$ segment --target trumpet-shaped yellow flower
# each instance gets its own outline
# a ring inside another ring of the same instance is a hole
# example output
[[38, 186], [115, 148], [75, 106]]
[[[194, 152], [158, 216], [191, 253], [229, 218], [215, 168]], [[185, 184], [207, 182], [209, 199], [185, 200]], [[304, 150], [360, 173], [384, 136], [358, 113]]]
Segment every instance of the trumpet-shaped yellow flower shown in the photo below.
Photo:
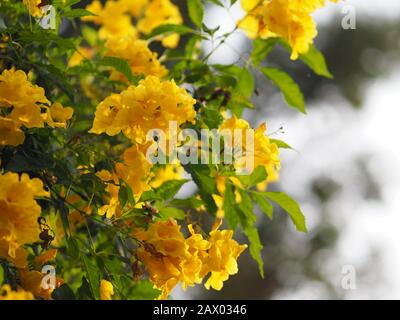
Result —
[[[162, 66], [157, 58], [157, 53], [151, 51], [148, 47], [146, 41], [135, 39], [137, 38], [131, 36], [129, 37], [124, 37], [118, 38], [114, 37], [108, 40], [105, 45], [107, 49], [106, 55], [108, 56], [117, 57], [126, 60], [129, 64], [133, 73], [133, 74], [153, 75], [161, 78], [165, 76], [168, 72], [166, 68]], [[111, 79], [126, 81], [125, 77], [120, 72], [114, 71], [111, 76]]]
[[133, 25], [132, 25], [130, 16], [126, 14], [127, 8], [118, 1], [107, 1], [103, 7], [100, 1], [96, 0], [90, 4], [85, 8], [97, 16], [88, 16], [82, 17], [82, 21], [92, 22], [101, 26], [99, 31], [99, 35], [100, 39], [108, 39], [112, 37], [121, 37], [129, 35], [137, 36], [137, 32]]
[[210, 232], [210, 237], [208, 240], [210, 243], [210, 247], [208, 251], [208, 256], [205, 261], [207, 271], [211, 272], [210, 276], [205, 284], [206, 289], [213, 288], [217, 290], [221, 290], [223, 286], [223, 282], [227, 280], [230, 275], [235, 275], [238, 271], [237, 260], [239, 256], [247, 247], [247, 245], [239, 245], [236, 241], [232, 239], [233, 234], [233, 230], [219, 230], [217, 229]]
[[[178, 7], [169, 0], [152, 0], [150, 4], [146, 8], [145, 13], [143, 18], [139, 20], [137, 27], [140, 32], [147, 34], [151, 32], [151, 31], [160, 26], [166, 24], [183, 24], [183, 19], [180, 12]], [[172, 34], [159, 38], [162, 42], [163, 46], [170, 48], [175, 48], [178, 44], [180, 38], [178, 34]]]
[[17, 249], [22, 245], [38, 241], [39, 231], [37, 220], [40, 215], [41, 209], [34, 197], [43, 196], [48, 196], [48, 192], [44, 191], [42, 181], [36, 178], [32, 179], [26, 174], [19, 175], [15, 173], [8, 172], [4, 174], [0, 175], [0, 229], [1, 243], [8, 247], [3, 253], [8, 254], [4, 257], [7, 259], [11, 258], [15, 259], [17, 256]]
[[112, 300], [112, 295], [114, 295], [114, 289], [112, 283], [106, 280], [102, 279], [100, 283], [100, 299], [103, 300]]
[[249, 0], [241, 0], [242, 7], [246, 11], [246, 15], [239, 23], [239, 27], [251, 38], [262, 37], [260, 38], [278, 37], [282, 37], [288, 42], [292, 49], [291, 59], [297, 59], [300, 54], [308, 53], [309, 48], [317, 34], [316, 24], [310, 14], [315, 10], [324, 6], [326, 2], [325, 0], [267, 0], [263, 1]]
[[108, 184], [105, 189], [108, 192], [109, 196], [108, 204], [102, 206], [98, 211], [99, 215], [104, 215], [108, 218], [112, 218], [114, 216], [119, 216], [120, 212], [119, 193], [119, 184], [118, 186], [119, 181], [118, 177], [114, 174], [106, 170], [101, 170], [95, 174], [103, 181]]
[[0, 117], [0, 146], [10, 145], [12, 146], [16, 146], [21, 144], [24, 142], [25, 138], [24, 132], [20, 129], [20, 127], [18, 123], [12, 119], [11, 119], [4, 117]]
[[61, 103], [60, 103], [55, 102], [50, 108], [48, 108], [46, 113], [44, 116], [44, 118], [47, 123], [50, 127], [60, 127], [65, 128], [67, 124], [67, 121], [72, 118], [73, 113], [73, 109], [70, 107], [63, 107]]
[[123, 157], [123, 163], [117, 163], [115, 168], [117, 176], [125, 181], [130, 187], [136, 199], [139, 199], [142, 193], [150, 189], [149, 182], [151, 178], [151, 172], [152, 164], [147, 160], [146, 156], [146, 152], [148, 145], [141, 145], [137, 144], [124, 151]]
[[9, 107], [20, 108], [28, 107], [33, 109], [38, 107], [38, 103], [49, 103], [45, 95], [44, 89], [31, 83], [28, 79], [26, 73], [21, 70], [9, 69], [11, 70], [4, 70], [0, 76], [0, 107], [4, 107], [9, 108]]
[[24, 290], [21, 288], [17, 288], [16, 292], [10, 287], [11, 286], [7, 284], [0, 287], [0, 300], [34, 300], [34, 297], [32, 293]]
[[[235, 149], [240, 148], [244, 157], [252, 157], [254, 161], [254, 168], [260, 166], [264, 166], [268, 175], [266, 182], [273, 182], [278, 180], [278, 172], [280, 169], [279, 148], [276, 144], [271, 142], [269, 138], [265, 134], [267, 129], [265, 124], [260, 125], [256, 130], [252, 129], [247, 121], [242, 119], [238, 119], [234, 116], [221, 123], [220, 130], [230, 130], [234, 137], [234, 130], [242, 130], [242, 140], [241, 145], [232, 145]], [[254, 134], [254, 150], [247, 145], [246, 133], [245, 130], [252, 130]], [[241, 166], [241, 159], [236, 159], [238, 163], [234, 166]]]

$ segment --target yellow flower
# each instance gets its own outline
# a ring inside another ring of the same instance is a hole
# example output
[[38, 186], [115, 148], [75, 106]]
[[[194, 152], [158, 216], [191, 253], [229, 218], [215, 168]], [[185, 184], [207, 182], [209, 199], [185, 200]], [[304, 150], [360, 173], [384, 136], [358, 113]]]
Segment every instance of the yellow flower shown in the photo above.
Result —
[[100, 299], [103, 300], [112, 300], [112, 295], [114, 295], [114, 289], [112, 283], [106, 280], [102, 279], [100, 283]]
[[309, 48], [317, 34], [316, 24], [310, 14], [315, 10], [324, 6], [326, 1], [324, 0], [267, 0], [263, 1], [247, 0], [242, 0], [241, 3], [243, 8], [247, 13], [245, 17], [239, 22], [239, 27], [251, 38], [262, 37], [260, 38], [278, 37], [282, 37], [288, 42], [292, 49], [291, 59], [296, 60], [300, 54], [308, 53]]
[[157, 168], [155, 174], [154, 178], [151, 180], [150, 185], [153, 188], [157, 188], [163, 184], [165, 182], [171, 180], [178, 180], [183, 178], [184, 169], [183, 168], [180, 164], [167, 164], [167, 165]]
[[137, 256], [142, 262], [150, 275], [150, 279], [153, 283], [155, 288], [162, 290], [159, 299], [166, 299], [177, 284], [182, 282], [182, 286], [185, 290], [189, 286], [201, 283], [204, 277], [211, 272], [210, 280], [208, 281], [212, 287], [219, 289], [222, 287], [222, 282], [237, 272], [237, 265], [236, 261], [240, 254], [246, 247], [238, 245], [232, 238], [233, 232], [227, 230], [223, 231], [213, 230], [210, 234], [210, 239], [204, 239], [200, 233], [196, 233], [192, 225], [188, 226], [189, 232], [189, 236], [185, 239], [176, 221], [172, 219], [168, 221], [158, 221], [150, 225], [147, 230], [141, 229], [135, 230], [133, 236], [137, 239], [141, 241], [142, 245], [137, 252]]
[[31, 15], [35, 17], [39, 17], [43, 15], [43, 13], [40, 7], [42, 4], [42, 0], [23, 0], [23, 2], [28, 9], [30, 14]]
[[185, 239], [180, 230], [180, 226], [173, 220], [169, 220], [167, 221], [161, 221], [151, 224], [147, 230], [141, 229], [136, 230], [134, 234], [135, 238], [148, 244], [152, 245], [156, 251], [166, 256], [174, 257], [176, 258], [180, 257], [184, 257], [188, 255], [188, 246], [185, 242]]
[[2, 239], [8, 241], [8, 251], [7, 249], [5, 259], [16, 258], [17, 254], [17, 248], [25, 244], [34, 242], [38, 240], [39, 230], [37, 220], [40, 215], [41, 209], [34, 198], [40, 196], [48, 196], [48, 192], [44, 191], [42, 182], [36, 178], [30, 179], [27, 174], [22, 174], [20, 178], [16, 173], [10, 172], [0, 175], [0, 234]]
[[21, 286], [26, 290], [33, 293], [35, 297], [47, 300], [51, 300], [51, 295], [54, 289], [59, 287], [64, 281], [58, 278], [56, 279], [55, 288], [49, 287], [46, 290], [42, 284], [44, 275], [38, 271], [30, 271], [26, 269], [21, 269], [19, 273], [21, 281]]
[[0, 117], [0, 146], [10, 145], [12, 146], [16, 146], [21, 144], [24, 142], [25, 138], [24, 132], [20, 129], [18, 124], [14, 120], [4, 117]]
[[186, 90], [177, 86], [174, 81], [162, 81], [158, 78], [154, 76], [147, 76], [145, 79], [141, 80], [137, 86], [130, 86], [119, 95], [113, 95], [107, 98], [97, 106], [93, 127], [90, 132], [99, 134], [104, 132], [110, 135], [115, 135], [122, 131], [129, 138], [134, 142], [141, 143], [145, 143], [147, 134], [150, 130], [159, 129], [168, 132], [169, 126], [169, 121], [176, 121], [178, 127], [186, 122], [193, 122], [195, 118], [196, 114], [193, 107], [196, 101], [188, 94]]
[[136, 200], [138, 200], [143, 192], [151, 189], [148, 183], [151, 177], [150, 173], [152, 165], [146, 158], [146, 153], [147, 145], [140, 145], [136, 144], [125, 151], [123, 155], [123, 163], [116, 163], [115, 169], [117, 176], [125, 181], [131, 188]]
[[11, 70], [4, 70], [0, 76], [0, 107], [4, 107], [8, 108], [10, 107], [19, 108], [24, 107], [35, 108], [39, 108], [37, 103], [49, 103], [45, 95], [44, 89], [32, 84], [28, 79], [26, 73], [21, 70], [9, 69]]
[[119, 216], [121, 212], [120, 210], [119, 195], [118, 177], [113, 173], [106, 170], [101, 170], [95, 174], [103, 181], [108, 184], [107, 185], [105, 190], [108, 192], [109, 196], [108, 204], [104, 205], [98, 209], [98, 213], [105, 216], [110, 219], [114, 216]]
[[[224, 121], [220, 127], [220, 130], [230, 130], [232, 133], [232, 137], [234, 134], [234, 130], [242, 130], [242, 144], [232, 145], [233, 148], [241, 148], [243, 157], [252, 157], [254, 160], [254, 168], [261, 166], [265, 167], [267, 174], [267, 182], [273, 182], [278, 180], [278, 172], [280, 169], [279, 148], [275, 143], [271, 143], [270, 139], [265, 135], [266, 129], [266, 125], [262, 124], [255, 130], [251, 128], [247, 121], [241, 119], [237, 119], [234, 115], [233, 117]], [[254, 134], [254, 150], [247, 145], [245, 130], [252, 130]], [[235, 167], [240, 167], [242, 163], [241, 159], [236, 159]]]
[[[148, 34], [154, 29], [162, 25], [167, 24], [182, 24], [183, 20], [178, 7], [169, 0], [153, 0], [147, 7], [143, 18], [139, 20], [137, 27], [142, 33]], [[162, 42], [163, 46], [170, 48], [175, 48], [178, 44], [180, 38], [178, 34], [172, 34], [165, 37], [160, 38]]]
[[15, 291], [11, 289], [11, 287], [7, 284], [0, 287], [0, 300], [34, 300], [34, 297], [32, 293], [19, 288]]
[[[114, 37], [108, 40], [105, 45], [107, 49], [106, 55], [108, 56], [117, 57], [126, 60], [129, 64], [133, 73], [137, 75], [140, 74], [157, 76], [161, 78], [168, 74], [166, 67], [162, 66], [157, 58], [157, 53], [151, 51], [148, 47], [146, 41], [136, 39], [135, 37], [129, 36], [120, 38]], [[121, 73], [114, 71], [111, 76], [112, 80], [126, 81], [126, 79]]]
[[125, 14], [127, 8], [119, 3], [118, 1], [107, 1], [104, 8], [100, 1], [96, 0], [85, 8], [97, 16], [88, 16], [82, 17], [82, 21], [92, 22], [101, 26], [99, 31], [99, 35], [100, 39], [107, 39], [113, 37], [120, 37], [130, 35], [136, 36], [137, 32], [131, 23], [131, 19], [129, 15]]
[[48, 108], [46, 113], [44, 116], [44, 118], [47, 123], [50, 127], [60, 127], [65, 128], [67, 124], [67, 120], [71, 119], [73, 114], [73, 109], [70, 107], [64, 107], [59, 103], [55, 102], [50, 108]]
[[207, 270], [212, 273], [204, 285], [208, 289], [211, 287], [217, 290], [221, 290], [223, 286], [223, 282], [227, 280], [230, 275], [235, 275], [238, 271], [237, 260], [240, 255], [247, 247], [247, 245], [239, 245], [236, 241], [232, 239], [233, 234], [233, 230], [225, 230], [221, 231], [217, 229], [210, 232], [210, 237], [208, 240], [210, 243], [210, 247], [208, 251], [208, 256], [205, 262]]

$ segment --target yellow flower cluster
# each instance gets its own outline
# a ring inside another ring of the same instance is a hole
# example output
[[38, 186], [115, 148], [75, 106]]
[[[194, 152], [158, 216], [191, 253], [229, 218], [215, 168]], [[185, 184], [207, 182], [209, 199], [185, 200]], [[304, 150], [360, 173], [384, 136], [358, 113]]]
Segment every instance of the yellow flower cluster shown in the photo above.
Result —
[[41, 209], [34, 197], [43, 196], [48, 196], [48, 192], [44, 191], [42, 181], [36, 178], [32, 179], [26, 174], [22, 174], [20, 178], [16, 173], [8, 172], [0, 176], [0, 255], [4, 258], [13, 262], [22, 262], [24, 253], [18, 249], [25, 244], [34, 242], [38, 240], [39, 232], [37, 221], [41, 213]]
[[167, 132], [169, 127], [169, 121], [176, 121], [178, 126], [186, 122], [193, 122], [196, 114], [193, 107], [196, 101], [190, 96], [186, 90], [177, 86], [174, 81], [162, 81], [158, 78], [154, 76], [147, 76], [145, 79], [141, 80], [137, 86], [130, 86], [125, 90], [119, 94], [114, 94], [108, 97], [97, 106], [93, 127], [90, 132], [98, 134], [104, 133], [113, 136], [121, 132], [133, 142], [142, 143], [146, 140], [146, 135], [148, 131], [156, 128]]
[[[100, 39], [108, 39], [114, 37], [132, 36], [137, 37], [139, 32], [146, 34], [149, 33], [158, 26], [166, 24], [182, 24], [183, 20], [178, 7], [169, 0], [109, 0], [103, 5], [99, 0], [95, 0], [85, 8], [97, 16], [87, 16], [82, 18], [83, 21], [92, 22], [100, 26], [99, 35]], [[166, 47], [172, 48], [176, 47], [179, 41], [179, 34], [173, 34], [160, 38], [162, 44]], [[136, 28], [132, 23], [132, 17], [137, 20]]]
[[[245, 31], [250, 38], [262, 37], [260, 38], [278, 37], [282, 37], [288, 42], [292, 49], [291, 59], [296, 60], [300, 54], [308, 53], [309, 48], [317, 34], [316, 24], [311, 15], [316, 10], [322, 7], [326, 4], [326, 0], [241, 0], [241, 4], [243, 8], [247, 13], [244, 19], [239, 23], [239, 27]], [[330, 0], [336, 3], [337, 0]]]
[[43, 13], [40, 7], [43, 5], [42, 2], [42, 0], [23, 0], [23, 2], [28, 9], [28, 10], [30, 14], [31, 15], [35, 17], [40, 17], [44, 14]]
[[0, 116], [0, 146], [9, 145], [15, 146], [23, 143], [25, 136], [21, 128], [23, 126], [27, 128], [37, 128], [44, 127], [45, 122], [51, 127], [66, 127], [66, 122], [72, 117], [73, 109], [68, 107], [64, 107], [59, 103], [55, 103], [50, 106], [50, 102], [45, 95], [44, 89], [30, 82], [26, 73], [21, 70], [9, 69], [11, 70], [4, 70], [0, 76], [0, 109], [5, 116]]
[[180, 230], [180, 227], [174, 219], [167, 221], [159, 221], [151, 224], [147, 230], [141, 229], [137, 229], [134, 233], [135, 238], [141, 241], [142, 245], [137, 252], [137, 256], [143, 263], [150, 274], [150, 278], [156, 288], [162, 291], [158, 299], [166, 299], [177, 284], [181, 282], [183, 287], [193, 286], [201, 283], [206, 276], [210, 274], [208, 279], [205, 284], [207, 289], [212, 288], [220, 290], [229, 276], [238, 273], [237, 260], [239, 256], [245, 249], [247, 245], [239, 245], [236, 241], [232, 239], [233, 234], [233, 230], [218, 230], [219, 225], [210, 232], [208, 239], [204, 239], [201, 234], [196, 233], [192, 225], [188, 226], [190, 234], [186, 239]]
[[[122, 179], [128, 183], [136, 197], [140, 197], [141, 193], [149, 189], [152, 165], [146, 158], [146, 152], [151, 143], [145, 143], [147, 132], [155, 128], [168, 132], [170, 121], [176, 121], [178, 126], [188, 122], [193, 122], [196, 114], [194, 108], [195, 101], [186, 90], [177, 86], [174, 81], [162, 81], [154, 76], [148, 76], [136, 86], [131, 86], [119, 94], [114, 94], [108, 97], [97, 106], [93, 126], [90, 132], [98, 134], [104, 133], [113, 136], [121, 132], [135, 144], [123, 153], [123, 162], [117, 163], [115, 168], [116, 176]], [[101, 213], [110, 216], [115, 215], [115, 206], [118, 205], [117, 200], [118, 191], [110, 186], [109, 193], [113, 195], [111, 207], [104, 207]]]
[[0, 289], [0, 301], [3, 300], [34, 300], [34, 297], [32, 293], [19, 288], [15, 291], [8, 285], [3, 285]]
[[[157, 53], [153, 52], [149, 49], [146, 41], [137, 39], [131, 36], [118, 38], [116, 37], [111, 38], [106, 42], [105, 46], [107, 50], [106, 55], [119, 58], [126, 60], [129, 64], [133, 73], [137, 75], [141, 74], [148, 75], [152, 75], [161, 78], [167, 75], [168, 71], [164, 66], [162, 66], [157, 58]], [[112, 80], [126, 81], [125, 77], [120, 72], [114, 71], [111, 75]]]

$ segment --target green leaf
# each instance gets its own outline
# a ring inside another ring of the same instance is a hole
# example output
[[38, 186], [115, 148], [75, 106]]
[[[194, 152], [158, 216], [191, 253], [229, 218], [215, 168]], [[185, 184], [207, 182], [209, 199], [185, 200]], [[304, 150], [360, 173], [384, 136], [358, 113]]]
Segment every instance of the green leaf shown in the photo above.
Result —
[[187, 4], [189, 16], [191, 20], [198, 28], [202, 28], [202, 23], [204, 16], [204, 8], [202, 3], [201, 0], [187, 0]]
[[230, 184], [226, 184], [225, 193], [223, 198], [224, 200], [223, 206], [225, 218], [227, 222], [229, 227], [233, 229], [236, 229], [239, 222], [239, 218], [237, 213], [236, 210], [236, 203], [235, 196], [233, 190], [233, 186]]
[[62, 284], [62, 285], [54, 290], [51, 295], [53, 299], [58, 300], [74, 300], [76, 299], [74, 293], [71, 289], [67, 284]]
[[307, 232], [305, 217], [301, 209], [296, 201], [286, 194], [282, 192], [264, 192], [263, 195], [277, 204], [288, 213], [296, 227], [297, 230], [301, 232]]
[[2, 266], [0, 264], [0, 287], [4, 281], [4, 270]]
[[83, 276], [82, 279], [82, 283], [80, 287], [78, 288], [77, 295], [79, 300], [93, 300], [94, 298], [88, 281], [86, 277]]
[[280, 89], [288, 105], [298, 110], [303, 113], [305, 113], [305, 104], [303, 95], [299, 87], [289, 75], [285, 72], [275, 68], [271, 68], [264, 67], [259, 70]]
[[267, 177], [267, 173], [266, 170], [264, 166], [257, 166], [250, 175], [245, 175], [237, 176], [237, 177], [241, 182], [244, 186], [249, 187], [253, 186], [261, 182], [265, 181]]
[[82, 255], [81, 258], [84, 267], [91, 291], [91, 292], [97, 301], [100, 297], [100, 276], [99, 271], [96, 265], [91, 261], [89, 259], [86, 255]]
[[172, 207], [164, 207], [159, 210], [159, 214], [162, 220], [167, 220], [170, 218], [172, 218], [180, 220], [184, 219], [186, 215], [184, 211], [178, 208]]
[[311, 45], [309, 50], [306, 54], [302, 54], [300, 55], [300, 59], [311, 69], [318, 75], [323, 76], [330, 79], [333, 79], [333, 76], [330, 72], [326, 63], [325, 57], [324, 56], [315, 46]]
[[244, 233], [247, 237], [249, 241], [250, 246], [249, 248], [250, 254], [252, 257], [257, 263], [259, 267], [259, 271], [262, 278], [264, 278], [264, 263], [261, 256], [261, 252], [263, 248], [263, 246], [260, 240], [259, 234], [257, 228], [249, 224], [250, 225], [245, 226], [243, 231]]
[[199, 164], [197, 165], [189, 164], [184, 166], [185, 171], [189, 173], [199, 189], [199, 194], [205, 205], [209, 213], [214, 217], [217, 210], [217, 207], [213, 198], [211, 195], [216, 193], [216, 185], [214, 180], [210, 174], [210, 168], [206, 165]]
[[153, 30], [148, 34], [144, 36], [144, 39], [149, 39], [164, 34], [172, 33], [176, 33], [182, 35], [190, 33], [195, 33], [197, 32], [193, 29], [184, 25], [169, 24], [165, 24], [158, 27]]
[[125, 207], [127, 203], [134, 204], [134, 197], [131, 188], [125, 183], [124, 183], [120, 185], [119, 191], [118, 193], [119, 201], [123, 209]]
[[69, 18], [74, 18], [88, 16], [96, 16], [96, 14], [94, 14], [91, 12], [85, 9], [70, 9], [72, 10], [65, 11], [63, 15], [64, 17]]
[[253, 195], [252, 196], [253, 200], [257, 203], [261, 210], [271, 219], [273, 218], [273, 207], [266, 199], [263, 195], [255, 192], [251, 194]]
[[128, 298], [134, 300], [153, 300], [157, 298], [160, 294], [162, 292], [158, 291], [160, 290], [154, 289], [154, 285], [148, 280], [144, 280], [139, 282], [132, 288], [128, 294]]
[[253, 41], [253, 49], [251, 53], [250, 57], [254, 65], [258, 66], [259, 64], [265, 60], [268, 55], [273, 49], [277, 43], [278, 42], [276, 38], [270, 38], [265, 40], [258, 38], [257, 39]]
[[108, 56], [100, 60], [99, 64], [105, 66], [112, 67], [117, 71], [123, 74], [131, 83], [136, 81], [137, 79], [133, 74], [130, 66], [127, 61], [116, 57], [112, 57]]
[[279, 148], [286, 149], [293, 149], [290, 145], [283, 141], [278, 139], [270, 139], [270, 140], [271, 143], [275, 143]]
[[184, 180], [170, 180], [163, 183], [155, 192], [156, 195], [158, 199], [163, 200], [168, 200], [173, 198], [178, 192], [181, 188], [188, 180], [182, 179]]
[[213, 3], [216, 4], [216, 5], [224, 8], [224, 4], [219, 0], [208, 0], [208, 1]]

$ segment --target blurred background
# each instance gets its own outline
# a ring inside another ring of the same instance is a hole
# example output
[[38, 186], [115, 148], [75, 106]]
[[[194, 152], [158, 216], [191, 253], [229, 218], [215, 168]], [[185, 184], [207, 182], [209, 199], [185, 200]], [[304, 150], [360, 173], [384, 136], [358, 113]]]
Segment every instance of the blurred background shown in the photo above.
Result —
[[[239, 273], [226, 282], [222, 292], [212, 292], [198, 287], [184, 291], [177, 289], [172, 296], [176, 299], [188, 298], [195, 299], [383, 299], [400, 299], [400, 154], [397, 140], [400, 136], [400, 14], [400, 1], [348, 0], [339, 4], [332, 4], [314, 14], [320, 32], [315, 44], [326, 56], [329, 67], [335, 78], [330, 80], [317, 77], [299, 61], [290, 61], [288, 53], [275, 48], [268, 61], [268, 65], [278, 65], [290, 73], [299, 84], [306, 96], [308, 111], [306, 116], [288, 108], [277, 90], [260, 76], [257, 80], [258, 95], [253, 100], [258, 109], [246, 113], [245, 117], [255, 126], [266, 120], [269, 134], [290, 144], [295, 150], [285, 150], [281, 152], [282, 166], [280, 183], [269, 186], [271, 190], [283, 190], [297, 199], [305, 212], [310, 233], [298, 234], [285, 214], [277, 212], [272, 222], [260, 214], [259, 230], [264, 244], [265, 279], [260, 278], [256, 265], [247, 252], [239, 260]], [[250, 41], [239, 33], [213, 54], [210, 62], [231, 63], [247, 56], [251, 49]], [[211, 28], [221, 24], [220, 34], [231, 31], [242, 12], [236, 5], [229, 11], [210, 5], [205, 22]], [[356, 29], [344, 30], [341, 22], [349, 8], [356, 13]], [[352, 289], [342, 285], [350, 271], [356, 273]], [[203, 46], [206, 52], [212, 49], [212, 43]]]

